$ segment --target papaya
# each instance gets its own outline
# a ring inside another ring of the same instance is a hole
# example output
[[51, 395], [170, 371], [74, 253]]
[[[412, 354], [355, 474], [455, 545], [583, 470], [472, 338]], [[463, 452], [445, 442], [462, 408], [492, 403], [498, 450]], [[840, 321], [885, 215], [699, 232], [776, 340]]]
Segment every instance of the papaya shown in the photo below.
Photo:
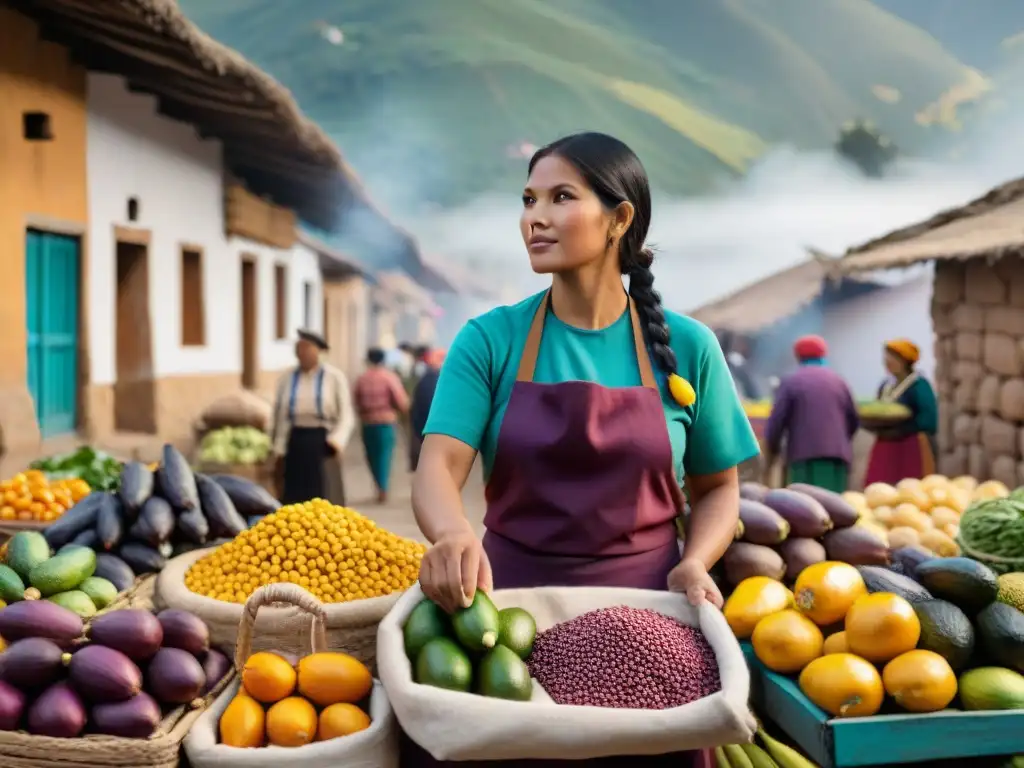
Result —
[[779, 581], [763, 576], [755, 576], [743, 580], [736, 587], [724, 605], [723, 612], [726, 619], [737, 638], [742, 639], [749, 638], [758, 622], [767, 615], [792, 607], [793, 601], [793, 593]]
[[219, 722], [220, 742], [228, 747], [249, 748], [261, 747], [265, 740], [265, 713], [261, 704], [241, 691], [232, 700], [224, 711]]
[[845, 653], [849, 652], [848, 646], [846, 640], [846, 635], [845, 631], [839, 631], [827, 637], [824, 642], [822, 654], [825, 655], [839, 653]]
[[877, 669], [865, 659], [850, 653], [836, 653], [823, 656], [810, 662], [800, 674], [798, 683], [802, 692], [817, 706], [836, 717], [854, 717], [875, 715], [880, 709], [884, 699], [883, 682]]
[[900, 596], [890, 593], [873, 593], [858, 598], [850, 608], [845, 619], [846, 639], [850, 652], [872, 662], [886, 662], [916, 647], [921, 633], [920, 621], [911, 604]]
[[757, 658], [767, 667], [773, 671], [784, 674], [797, 672], [822, 654], [824, 640], [821, 630], [810, 620], [795, 610], [784, 610], [765, 617], [756, 626], [751, 637], [751, 642]]
[[921, 713], [935, 712], [946, 708], [956, 696], [958, 687], [956, 675], [944, 657], [932, 651], [916, 649], [899, 655], [886, 664], [882, 673], [883, 684], [886, 691], [902, 708], [910, 712]]
[[325, 707], [340, 703], [355, 704], [369, 695], [373, 683], [371, 674], [365, 665], [355, 658], [347, 654], [338, 652], [321, 652], [304, 657], [298, 664], [297, 689], [300, 694], [318, 706]]
[[795, 604], [798, 610], [819, 626], [826, 626], [843, 620], [854, 601], [868, 592], [863, 579], [855, 567], [846, 563], [827, 561], [809, 566], [798, 577], [794, 587]]
[[276, 653], [268, 652], [256, 652], [246, 661], [242, 671], [242, 685], [248, 695], [260, 702], [271, 704], [291, 696], [295, 689], [297, 680], [297, 673], [289, 661]]
[[366, 729], [372, 724], [368, 715], [356, 705], [347, 703], [336, 703], [323, 709], [319, 718], [317, 736], [319, 741], [323, 741], [353, 734]]
[[266, 730], [269, 743], [276, 746], [287, 747], [299, 747], [310, 743], [317, 737], [318, 719], [316, 711], [312, 704], [302, 697], [292, 696], [279, 701], [268, 709], [266, 720]]

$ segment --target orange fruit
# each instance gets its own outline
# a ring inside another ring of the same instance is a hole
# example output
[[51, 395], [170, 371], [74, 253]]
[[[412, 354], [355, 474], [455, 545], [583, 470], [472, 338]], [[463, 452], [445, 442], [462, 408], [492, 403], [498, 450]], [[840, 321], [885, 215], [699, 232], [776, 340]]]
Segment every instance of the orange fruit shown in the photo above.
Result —
[[844, 563], [832, 561], [826, 561], [806, 567], [798, 576], [793, 590], [796, 608], [802, 613], [819, 626], [826, 626], [843, 620], [847, 612], [856, 600], [868, 592], [861, 576], [854, 566]]
[[932, 651], [916, 649], [899, 655], [886, 664], [882, 673], [882, 679], [887, 693], [902, 707], [908, 711], [918, 713], [926, 713], [938, 711], [947, 707], [957, 694], [958, 686], [956, 676], [945, 658]]
[[245, 694], [243, 691], [239, 691], [229, 704], [220, 718], [219, 727], [221, 743], [230, 747], [243, 748], [261, 747], [265, 739], [265, 713], [261, 704]]
[[291, 695], [295, 689], [297, 675], [292, 665], [280, 655], [269, 652], [258, 652], [249, 657], [242, 670], [242, 685], [247, 694], [258, 701], [265, 703], [272, 703], [280, 701]]
[[321, 707], [343, 702], [353, 704], [360, 701], [369, 695], [373, 682], [369, 669], [357, 659], [347, 654], [338, 652], [323, 652], [305, 656], [299, 661], [297, 687], [300, 694]]
[[846, 640], [846, 634], [844, 630], [833, 634], [825, 639], [823, 649], [823, 655], [838, 653], [844, 653], [849, 652]]
[[316, 738], [318, 723], [317, 713], [312, 704], [305, 699], [297, 696], [284, 699], [271, 706], [266, 715], [266, 731], [269, 743], [280, 747], [299, 747], [310, 743]]
[[876, 663], [887, 662], [899, 655], [915, 648], [921, 633], [920, 622], [910, 603], [903, 598], [891, 593], [876, 593], [863, 596], [856, 601], [846, 615], [845, 626], [846, 639], [850, 652]]
[[794, 610], [784, 610], [765, 617], [758, 622], [752, 633], [751, 642], [757, 658], [767, 667], [773, 671], [786, 674], [801, 671], [809, 662], [821, 656], [823, 645], [823, 636], [821, 630], [805, 616]]
[[368, 728], [371, 723], [369, 716], [360, 708], [354, 704], [344, 703], [337, 703], [327, 707], [320, 713], [317, 736], [319, 741], [323, 741], [353, 734]]
[[799, 686], [802, 692], [820, 708], [837, 717], [874, 716], [880, 709], [884, 699], [883, 683], [877, 669], [868, 661], [849, 653], [834, 653], [815, 659], [804, 668], [799, 677]]

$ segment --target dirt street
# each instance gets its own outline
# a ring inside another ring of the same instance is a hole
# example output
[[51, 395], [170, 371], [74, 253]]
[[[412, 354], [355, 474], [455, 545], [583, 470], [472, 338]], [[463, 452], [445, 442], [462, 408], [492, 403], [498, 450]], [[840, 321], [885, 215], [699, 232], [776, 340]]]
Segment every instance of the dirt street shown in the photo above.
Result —
[[[388, 503], [381, 505], [376, 502], [376, 493], [357, 433], [346, 452], [344, 474], [347, 502], [352, 507], [373, 520], [380, 526], [406, 537], [423, 540], [413, 516], [410, 497], [412, 476], [408, 471], [406, 450], [403, 441], [396, 448]], [[482, 531], [482, 521], [485, 507], [483, 488], [482, 472], [478, 463], [471, 473], [463, 494], [467, 517]]]

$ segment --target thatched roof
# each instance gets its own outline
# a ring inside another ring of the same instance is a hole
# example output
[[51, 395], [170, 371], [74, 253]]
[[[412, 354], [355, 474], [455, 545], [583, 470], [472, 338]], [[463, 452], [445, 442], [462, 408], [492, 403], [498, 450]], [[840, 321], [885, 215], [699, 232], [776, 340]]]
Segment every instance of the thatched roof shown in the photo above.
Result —
[[744, 333], [754, 333], [794, 314], [813, 301], [822, 293], [827, 275], [826, 261], [813, 257], [808, 260], [759, 280], [719, 299], [690, 312], [691, 316], [713, 329]]
[[357, 276], [367, 278], [372, 277], [370, 270], [353, 257], [336, 249], [307, 233], [300, 232], [298, 242], [318, 255], [320, 271], [326, 280], [337, 279], [345, 279]]
[[68, 47], [74, 58], [90, 70], [123, 75], [131, 89], [154, 95], [163, 114], [195, 125], [201, 136], [222, 140], [226, 166], [254, 192], [295, 211], [301, 218], [323, 230], [334, 230], [342, 220], [347, 206], [369, 203], [359, 180], [328, 136], [302, 113], [288, 90], [245, 58], [204, 34], [185, 17], [174, 0], [0, 0], [38, 22], [43, 37]]
[[939, 212], [925, 221], [893, 231], [888, 234], [847, 250], [843, 257], [833, 262], [832, 267], [837, 273], [844, 275], [890, 268], [905, 267], [930, 260], [968, 259], [986, 256], [998, 257], [1024, 248], [1024, 179], [1018, 179], [995, 188], [983, 196], [963, 206]]

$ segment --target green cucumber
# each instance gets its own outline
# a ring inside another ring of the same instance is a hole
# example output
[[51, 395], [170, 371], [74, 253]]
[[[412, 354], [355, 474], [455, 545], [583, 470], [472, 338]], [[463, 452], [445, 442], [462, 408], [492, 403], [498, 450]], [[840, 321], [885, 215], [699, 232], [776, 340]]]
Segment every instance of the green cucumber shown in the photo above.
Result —
[[0, 600], [8, 604], [20, 601], [24, 599], [25, 587], [23, 582], [18, 574], [11, 568], [5, 565], [0, 565]]
[[64, 608], [71, 611], [82, 618], [89, 618], [97, 613], [97, 608], [87, 594], [79, 590], [70, 590], [49, 596], [47, 600]]
[[82, 548], [67, 550], [34, 567], [29, 574], [29, 583], [44, 597], [77, 589], [83, 581], [94, 574], [96, 567], [96, 553], [90, 549]]
[[51, 554], [49, 543], [41, 533], [34, 531], [20, 531], [13, 536], [8, 544], [6, 558], [6, 564], [17, 573], [23, 582], [28, 578], [30, 573], [33, 568], [49, 559]]
[[118, 593], [116, 586], [112, 582], [100, 577], [92, 576], [85, 579], [79, 586], [79, 590], [85, 593], [92, 601], [98, 610], [106, 607], [116, 600]]

